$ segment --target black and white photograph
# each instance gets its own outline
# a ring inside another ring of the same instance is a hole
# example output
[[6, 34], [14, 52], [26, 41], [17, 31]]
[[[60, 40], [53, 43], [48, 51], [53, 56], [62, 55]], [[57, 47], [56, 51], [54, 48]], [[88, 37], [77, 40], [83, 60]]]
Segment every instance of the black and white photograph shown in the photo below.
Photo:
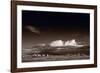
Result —
[[64, 12], [56, 12], [38, 11], [31, 11], [23, 10], [22, 13], [22, 62], [28, 62], [49, 61], [53, 61], [70, 60], [80, 60], [89, 59], [90, 57], [90, 38], [90, 14], [88, 13], [82, 13]]

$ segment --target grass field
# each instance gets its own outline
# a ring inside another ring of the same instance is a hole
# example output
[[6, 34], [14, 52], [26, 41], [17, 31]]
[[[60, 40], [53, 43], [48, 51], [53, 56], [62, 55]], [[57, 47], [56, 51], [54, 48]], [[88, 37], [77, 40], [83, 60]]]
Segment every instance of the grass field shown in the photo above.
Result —
[[[71, 60], [80, 60], [89, 59], [89, 47], [85, 47], [87, 46], [81, 48], [67, 47], [62, 47], [61, 49], [61, 46], [59, 50], [58, 47], [52, 48], [52, 47], [48, 49], [43, 47], [44, 48], [38, 48], [40, 47], [36, 48], [36, 47], [32, 49], [22, 49], [22, 62], [36, 62], [51, 61], [56, 61]], [[68, 49], [69, 48], [71, 49]]]

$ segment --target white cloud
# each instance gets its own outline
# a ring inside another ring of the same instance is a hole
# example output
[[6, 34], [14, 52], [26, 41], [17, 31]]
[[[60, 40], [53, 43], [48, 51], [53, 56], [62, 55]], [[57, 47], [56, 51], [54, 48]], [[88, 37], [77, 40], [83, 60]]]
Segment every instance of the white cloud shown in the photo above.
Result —
[[61, 40], [52, 41], [50, 44], [50, 46], [54, 47], [61, 46], [70, 46], [81, 47], [85, 45], [80, 45], [74, 40], [76, 39], [71, 39], [73, 40], [69, 40], [65, 42]]
[[66, 41], [64, 45], [67, 46], [75, 46], [79, 44], [74, 40], [76, 39], [73, 39], [69, 41]]
[[57, 40], [52, 42], [51, 41], [50, 46], [56, 47], [57, 46], [64, 46], [64, 42], [61, 40]]
[[34, 27], [29, 25], [30, 26], [25, 27], [28, 29], [32, 32], [35, 33], [39, 34], [41, 32], [39, 30]]

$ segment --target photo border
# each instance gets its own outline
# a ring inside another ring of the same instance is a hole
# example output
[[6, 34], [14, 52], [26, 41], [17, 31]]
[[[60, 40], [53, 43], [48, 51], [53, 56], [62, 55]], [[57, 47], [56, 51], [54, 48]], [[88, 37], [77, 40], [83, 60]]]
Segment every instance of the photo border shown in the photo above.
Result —
[[[26, 1], [28, 2], [24, 1], [11, 1], [11, 71], [12, 73], [17, 72], [24, 72], [33, 71], [37, 71], [52, 70], [67, 69], [83, 68], [97, 67], [97, 6], [89, 5], [84, 5], [70, 4], [53, 3], [38, 2], [32, 2], [28, 1], [30, 2]], [[54, 7], [69, 8], [74, 8], [89, 9], [93, 9], [94, 11], [94, 64], [90, 64], [78, 65], [73, 65], [61, 66], [57, 66], [43, 67], [26, 68], [17, 68], [17, 5], [21, 5], [32, 6], [39, 6]]]

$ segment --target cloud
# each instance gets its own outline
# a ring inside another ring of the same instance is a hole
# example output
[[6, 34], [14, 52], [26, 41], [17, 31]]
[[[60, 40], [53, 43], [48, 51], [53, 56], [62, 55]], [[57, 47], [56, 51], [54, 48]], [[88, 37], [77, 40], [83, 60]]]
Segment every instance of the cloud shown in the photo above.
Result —
[[54, 47], [59, 46], [64, 46], [64, 42], [61, 40], [55, 40], [57, 41], [52, 41], [50, 44], [50, 46]]
[[25, 27], [27, 28], [27, 29], [34, 33], [35, 33], [39, 34], [40, 32], [38, 29], [33, 26], [29, 26], [31, 25]]
[[50, 46], [54, 47], [61, 46], [70, 46], [81, 47], [85, 45], [80, 45], [74, 40], [76, 39], [71, 39], [73, 40], [69, 40], [65, 42], [61, 40], [52, 41], [50, 44]]
[[83, 47], [85, 45], [79, 45], [76, 41], [75, 39], [71, 39], [73, 40], [66, 41], [64, 45], [65, 46], [72, 46], [79, 47]]
[[79, 44], [74, 40], [76, 39], [73, 39], [69, 41], [66, 41], [64, 45], [67, 46], [71, 46], [71, 45], [75, 46]]

